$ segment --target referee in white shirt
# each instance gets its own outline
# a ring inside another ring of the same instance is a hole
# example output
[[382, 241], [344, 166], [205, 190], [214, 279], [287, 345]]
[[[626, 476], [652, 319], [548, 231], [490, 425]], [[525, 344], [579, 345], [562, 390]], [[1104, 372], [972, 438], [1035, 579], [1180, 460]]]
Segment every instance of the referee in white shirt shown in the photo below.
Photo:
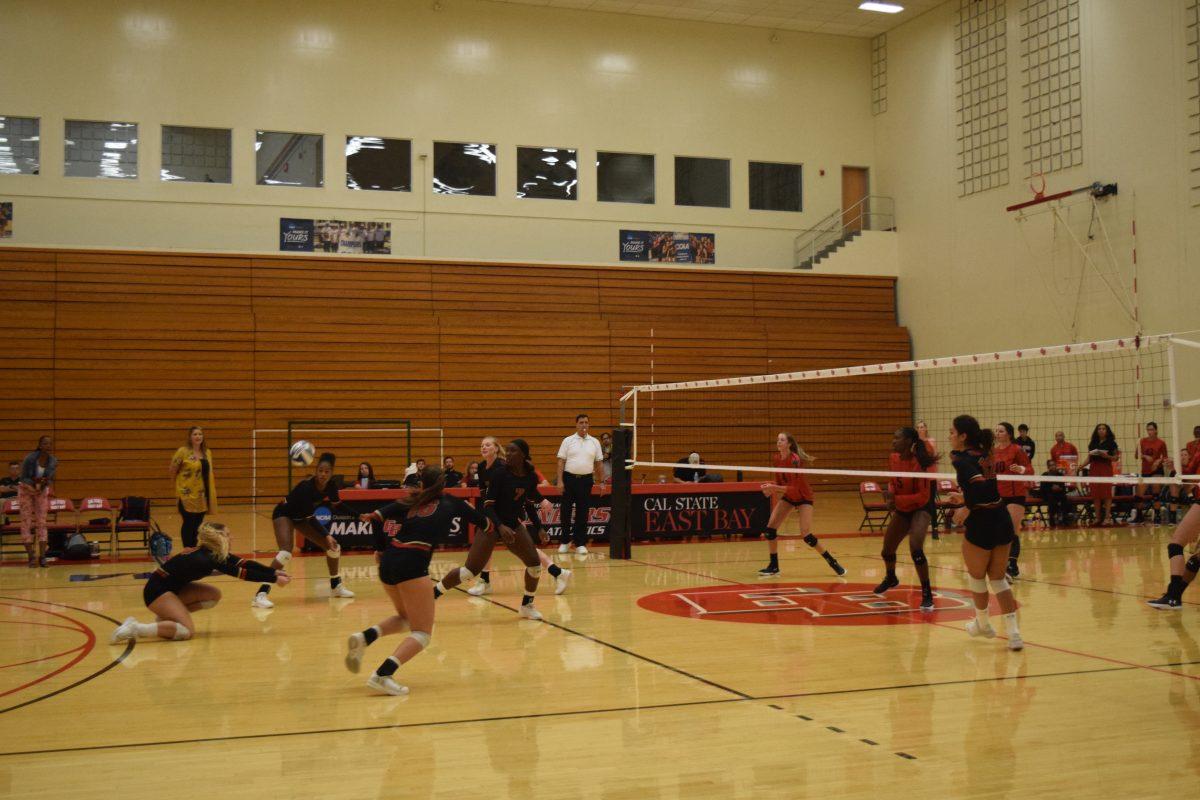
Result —
[[557, 455], [558, 473], [558, 485], [562, 492], [560, 515], [562, 530], [562, 542], [557, 552], [564, 554], [570, 552], [572, 545], [578, 555], [586, 555], [587, 522], [591, 503], [591, 493], [594, 483], [602, 481], [603, 453], [600, 441], [588, 434], [590, 423], [588, 415], [580, 413], [576, 418], [576, 433], [564, 438]]

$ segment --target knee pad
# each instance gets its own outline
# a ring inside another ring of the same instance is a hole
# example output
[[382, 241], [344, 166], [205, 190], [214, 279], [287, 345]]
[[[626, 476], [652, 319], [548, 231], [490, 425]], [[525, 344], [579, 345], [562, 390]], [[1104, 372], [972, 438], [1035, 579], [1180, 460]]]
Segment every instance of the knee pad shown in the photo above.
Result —
[[923, 550], [921, 549], [913, 549], [911, 552], [911, 557], [914, 565], [923, 566], [927, 564], [927, 560]]
[[972, 592], [986, 594], [988, 591], [988, 585], [986, 580], [982, 578], [976, 578], [972, 576], [968, 576], [967, 581], [969, 587]]
[[205, 610], [213, 608], [219, 602], [216, 600], [205, 600], [197, 602], [197, 610]]
[[989, 579], [988, 583], [993, 594], [998, 595], [1003, 592], [1007, 591], [1011, 591], [1011, 586], [1004, 577], [999, 579]]
[[192, 632], [187, 627], [177, 622], [175, 624], [175, 632], [173, 636], [173, 639], [178, 641], [190, 639], [192, 634]]
[[803, 539], [804, 543], [811, 547], [816, 547], [818, 543], [818, 540], [816, 536], [810, 533], [804, 536]]
[[536, 566], [532, 566], [526, 567], [526, 572], [529, 577], [539, 580], [542, 572], [542, 568], [540, 563]]
[[778, 534], [775, 528], [768, 527], [765, 531], [764, 536], [766, 540], [771, 541], [776, 540]]
[[1195, 573], [1200, 572], [1200, 554], [1197, 554], [1190, 557], [1185, 564], [1185, 569], [1190, 572]]
[[474, 573], [466, 567], [464, 566], [458, 569], [459, 578], [461, 583], [466, 583], [472, 580], [476, 577]]
[[431, 641], [431, 634], [421, 631], [411, 631], [409, 637], [418, 643], [423, 650], [428, 647]]
[[281, 568], [286, 567], [288, 563], [292, 560], [293, 556], [291, 552], [286, 550], [280, 550], [275, 557], [275, 559], [281, 566]]
[[1184, 547], [1180, 544], [1172, 542], [1167, 545], [1167, 549], [1168, 557], [1171, 558], [1178, 556], [1182, 556], [1184, 553]]

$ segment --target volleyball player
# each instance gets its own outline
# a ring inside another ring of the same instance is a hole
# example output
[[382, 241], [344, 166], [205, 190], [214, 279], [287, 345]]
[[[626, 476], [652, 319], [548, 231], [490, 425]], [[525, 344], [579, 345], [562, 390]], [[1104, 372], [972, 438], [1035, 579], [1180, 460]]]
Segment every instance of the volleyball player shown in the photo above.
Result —
[[1013, 521], [1006, 509], [995, 478], [996, 467], [991, 458], [994, 436], [993, 431], [981, 429], [977, 420], [970, 415], [960, 415], [953, 420], [949, 438], [952, 451], [952, 459], [961, 493], [951, 496], [954, 500], [963, 502], [968, 510], [963, 548], [964, 563], [969, 575], [968, 582], [973, 595], [976, 617], [965, 626], [969, 635], [991, 638], [996, 635], [988, 616], [989, 590], [996, 595], [1006, 622], [1009, 650], [1023, 650], [1023, 642], [1018, 627], [1016, 602], [1006, 575], [1009, 550], [1014, 537]]
[[[886, 577], [874, 590], [874, 594], [881, 595], [900, 584], [896, 575], [896, 552], [901, 541], [907, 536], [909, 540], [910, 555], [922, 586], [921, 610], [933, 610], [934, 604], [927, 561], [923, 549], [925, 536], [935, 512], [933, 489], [933, 481], [909, 478], [892, 478], [888, 487], [893, 509], [884, 536], [882, 555], [886, 569]], [[889, 472], [928, 472], [938, 460], [928, 450], [915, 428], [903, 427], [894, 433], [889, 461]]]
[[418, 475], [419, 489], [410, 496], [359, 517], [360, 521], [375, 522], [375, 547], [380, 579], [396, 613], [364, 631], [350, 635], [345, 663], [350, 672], [358, 673], [367, 647], [380, 637], [401, 632], [407, 624], [410, 633], [382, 663], [367, 681], [367, 686], [385, 694], [398, 695], [408, 694], [408, 688], [396, 682], [393, 676], [398, 669], [430, 645], [436, 608], [428, 570], [433, 551], [450, 532], [457, 519], [466, 518], [484, 534], [491, 533], [493, 523], [488, 517], [459, 498], [444, 495], [444, 474], [439, 468], [427, 467]]
[[247, 581], [259, 581], [286, 585], [291, 578], [287, 573], [229, 553], [229, 537], [227, 528], [220, 523], [208, 522], [201, 525], [197, 533], [198, 547], [185, 549], [159, 566], [148, 578], [143, 591], [143, 599], [147, 608], [156, 615], [156, 622], [139, 623], [135, 617], [128, 617], [112, 634], [110, 641], [114, 643], [130, 639], [155, 637], [170, 640], [190, 639], [196, 629], [190, 612], [213, 608], [223, 596], [217, 587], [199, 582], [216, 571]]
[[[572, 574], [571, 570], [560, 568], [541, 548], [550, 543], [535, 505], [531, 503], [526, 503], [526, 514], [523, 520], [529, 531], [542, 566], [555, 580], [555, 594], [561, 595], [567, 590]], [[491, 593], [493, 588], [490, 582], [490, 572], [494, 554], [489, 558], [477, 581], [466, 593], [475, 596], [483, 596]], [[539, 489], [551, 485], [531, 461], [529, 447], [525, 440], [518, 438], [513, 441], [522, 451], [537, 477]], [[498, 453], [499, 448], [495, 437], [488, 436], [481, 445], [481, 455], [485, 444], [489, 444], [491, 453]], [[481, 483], [481, 496], [486, 498], [486, 486]]]
[[[814, 496], [811, 488], [801, 473], [780, 472], [775, 474], [775, 482], [761, 484], [763, 495], [777, 497], [778, 501], [772, 511], [764, 534], [769, 547], [769, 564], [758, 572], [760, 576], [771, 577], [779, 575], [777, 531], [793, 510], [797, 508], [800, 531], [805, 543], [816, 550], [839, 576], [845, 575], [846, 571], [828, 550], [821, 545], [816, 536], [811, 533]], [[801, 448], [789, 433], [780, 433], [777, 437], [777, 453], [772, 456], [772, 465], [777, 468], [800, 468], [815, 460]]]
[[543, 617], [532, 605], [542, 569], [539, 558], [527, 528], [521, 521], [527, 501], [532, 501], [547, 509], [550, 505], [537, 489], [537, 476], [521, 449], [514, 441], [505, 446], [505, 462], [498, 462], [488, 473], [488, 490], [483, 509], [494, 524], [491, 530], [477, 532], [464, 566], [451, 569], [434, 588], [435, 598], [475, 576], [487, 562], [495, 546], [497, 534], [526, 567], [524, 579], [525, 591], [519, 611], [520, 617], [538, 621]]
[[[916, 424], [915, 428], [929, 455], [937, 459], [939, 455], [936, 439], [929, 435], [927, 424], [924, 420], [919, 420]], [[940, 538], [937, 526], [937, 515], [933, 512], [930, 522], [932, 537], [935, 541]], [[932, 497], [932, 505], [936, 513], [938, 498], [938, 488], [936, 482], [931, 487]]]
[[[1184, 548], [1188, 545], [1194, 543], [1200, 535], [1200, 503], [1193, 503], [1178, 525], [1167, 547], [1170, 569], [1170, 579], [1166, 592], [1159, 599], [1148, 601], [1149, 605], [1155, 608], [1166, 610], [1180, 609], [1182, 605], [1182, 593], [1200, 569], [1200, 556], [1194, 553], [1185, 563], [1184, 556]], [[1184, 474], [1197, 474], [1200, 470], [1200, 452], [1197, 452], [1184, 470]], [[1195, 484], [1192, 489], [1194, 498], [1200, 498], [1200, 484]]]
[[[1112, 429], [1105, 423], [1100, 423], [1095, 426], [1089, 442], [1086, 463], [1088, 467], [1088, 475], [1094, 477], [1110, 477], [1114, 475], [1115, 465], [1121, 454]], [[1098, 527], [1111, 519], [1113, 490], [1112, 483], [1092, 483], [1089, 488], [1095, 511], [1095, 523]]]
[[[1158, 437], [1158, 427], [1156, 422], [1151, 421], [1146, 424], [1146, 436], [1139, 440], [1138, 449], [1142, 477], [1163, 477], [1167, 475], [1168, 450], [1165, 441]], [[1164, 486], [1152, 484], [1149, 491], [1152, 498], [1149, 504], [1140, 509], [1146, 522], [1150, 522], [1150, 512], [1154, 511], [1154, 523], [1162, 523], [1162, 501], [1164, 493], [1171, 499]], [[1139, 509], [1136, 503], [1129, 513], [1129, 523], [1138, 522]], [[1143, 495], [1144, 485], [1139, 483], [1137, 490], [1139, 496]]]
[[[994, 443], [990, 457], [997, 474], [1033, 474], [1033, 468], [1025, 449], [1014, 440], [1014, 429], [1010, 422], [1001, 422], [994, 428]], [[1013, 539], [1009, 554], [1007, 574], [1014, 579], [1019, 576], [1018, 558], [1021, 550], [1019, 534], [1026, 511], [1025, 503], [1027, 483], [1023, 481], [997, 481], [999, 493], [1004, 500], [1006, 509], [1012, 519], [1013, 527]]]
[[[296, 532], [324, 552], [330, 578], [331, 598], [351, 598], [355, 596], [343, 583], [339, 573], [341, 551], [339, 545], [314, 515], [317, 507], [325, 503], [336, 503], [340, 502], [338, 485], [332, 480], [332, 471], [337, 459], [333, 453], [321, 453], [313, 476], [300, 481], [274, 509], [272, 515], [274, 533], [279, 551], [270, 565], [276, 569], [284, 569], [293, 557], [292, 551]], [[251, 605], [258, 608], [272, 608], [275, 604], [269, 599], [270, 585], [265, 583], [259, 587]]]

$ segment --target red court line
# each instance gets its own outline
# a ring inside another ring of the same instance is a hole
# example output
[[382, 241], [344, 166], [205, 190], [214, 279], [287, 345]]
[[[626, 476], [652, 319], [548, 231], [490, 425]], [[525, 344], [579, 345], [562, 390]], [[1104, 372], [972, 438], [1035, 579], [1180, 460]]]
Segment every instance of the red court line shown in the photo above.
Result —
[[[74, 666], [84, 659], [94, 648], [96, 640], [96, 636], [90, 627], [83, 623], [70, 617], [55, 612], [14, 603], [0, 603], [0, 605], [4, 605], [50, 615], [73, 623], [74, 629], [86, 635], [86, 641], [78, 648], [80, 652], [72, 659], [62, 666], [55, 670], [14, 688], [0, 693], [0, 697], [4, 697], [50, 679]], [[52, 626], [56, 627], [67, 627], [65, 626]]]
[[0, 665], [0, 669], [20, 666], [54, 659], [74, 652], [84, 647], [86, 643], [69, 650], [58, 653], [52, 655], [26, 661]]
[[77, 626], [58, 625], [50, 623], [10, 620], [0, 620], [0, 624], [28, 625], [44, 627], [58, 628], [82, 632]]

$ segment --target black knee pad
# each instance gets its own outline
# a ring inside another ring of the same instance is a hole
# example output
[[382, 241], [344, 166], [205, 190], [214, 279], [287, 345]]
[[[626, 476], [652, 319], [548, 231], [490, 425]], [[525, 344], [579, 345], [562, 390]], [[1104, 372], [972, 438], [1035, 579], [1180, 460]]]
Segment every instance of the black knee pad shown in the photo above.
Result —
[[816, 536], [810, 533], [803, 537], [804, 543], [811, 547], [816, 547], [818, 543], [818, 540]]
[[1181, 544], [1173, 543], [1174, 542], [1168, 544], [1167, 549], [1169, 559], [1171, 558], [1184, 555], [1184, 548]]
[[1186, 571], [1194, 573], [1200, 573], [1200, 554], [1197, 554], [1190, 557], [1185, 564]]
[[777, 537], [777, 530], [773, 528], [767, 527], [764, 535], [766, 540], [771, 541], [775, 540]]
[[927, 559], [922, 549], [913, 549], [911, 553], [913, 564], [919, 566], [923, 566], [927, 564]]

